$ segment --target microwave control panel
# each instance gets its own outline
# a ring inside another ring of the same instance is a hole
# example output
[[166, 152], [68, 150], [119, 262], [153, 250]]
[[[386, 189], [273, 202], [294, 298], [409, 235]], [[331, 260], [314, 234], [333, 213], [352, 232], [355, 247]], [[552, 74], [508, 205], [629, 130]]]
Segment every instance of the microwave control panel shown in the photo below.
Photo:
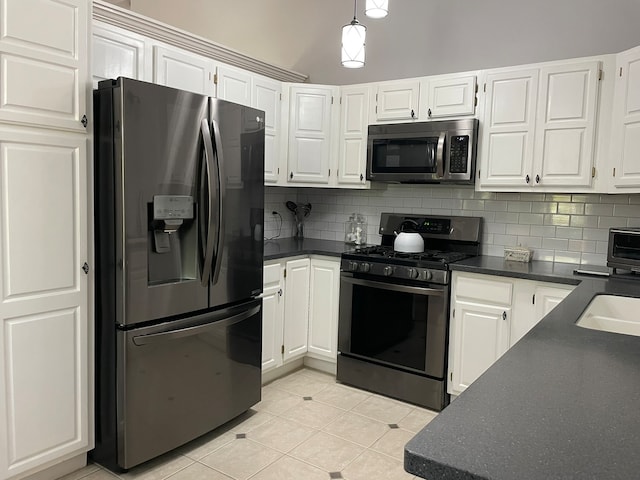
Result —
[[469, 135], [457, 135], [451, 137], [450, 145], [449, 168], [449, 173], [467, 173], [468, 166], [469, 144]]

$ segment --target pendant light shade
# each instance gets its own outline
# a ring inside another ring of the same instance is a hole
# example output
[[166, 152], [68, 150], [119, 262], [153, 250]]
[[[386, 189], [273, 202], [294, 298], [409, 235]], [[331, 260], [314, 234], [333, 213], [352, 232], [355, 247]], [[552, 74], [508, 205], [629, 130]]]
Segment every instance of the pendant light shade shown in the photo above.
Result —
[[365, 49], [366, 27], [360, 24], [354, 16], [353, 21], [342, 28], [342, 66], [349, 68], [359, 68], [365, 66]]
[[388, 14], [388, 0], [366, 0], [365, 15], [371, 18], [385, 18]]

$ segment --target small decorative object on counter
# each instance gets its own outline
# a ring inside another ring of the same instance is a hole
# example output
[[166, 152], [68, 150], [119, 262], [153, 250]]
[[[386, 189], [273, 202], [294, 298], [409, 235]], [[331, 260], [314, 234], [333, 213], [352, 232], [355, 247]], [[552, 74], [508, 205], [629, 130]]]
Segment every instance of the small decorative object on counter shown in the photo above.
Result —
[[526, 247], [518, 246], [512, 247], [504, 247], [504, 259], [510, 261], [515, 261], [522, 262], [526, 263], [531, 261], [532, 257], [532, 250]]
[[357, 213], [350, 214], [349, 220], [345, 222], [345, 243], [357, 245], [366, 245], [367, 229], [367, 223], [364, 215]]

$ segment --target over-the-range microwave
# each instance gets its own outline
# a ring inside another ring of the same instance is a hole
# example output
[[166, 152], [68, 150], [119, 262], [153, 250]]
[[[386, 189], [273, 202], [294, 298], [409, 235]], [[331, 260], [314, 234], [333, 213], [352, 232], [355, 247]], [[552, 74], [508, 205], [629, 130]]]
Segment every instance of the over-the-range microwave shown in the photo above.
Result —
[[367, 180], [374, 181], [400, 183], [442, 183], [473, 184], [475, 179], [475, 171], [478, 125], [478, 119], [464, 119], [462, 120], [436, 121], [375, 125], [369, 125], [368, 130], [367, 161]]

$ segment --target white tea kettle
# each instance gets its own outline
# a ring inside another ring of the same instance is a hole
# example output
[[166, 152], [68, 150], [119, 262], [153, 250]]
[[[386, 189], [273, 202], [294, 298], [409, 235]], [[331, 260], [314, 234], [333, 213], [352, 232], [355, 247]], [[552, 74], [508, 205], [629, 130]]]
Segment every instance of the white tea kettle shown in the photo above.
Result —
[[400, 226], [400, 233], [393, 231], [396, 236], [393, 247], [395, 251], [403, 253], [420, 253], [424, 252], [424, 239], [418, 232], [407, 232], [403, 231], [405, 226], [408, 224], [415, 228], [419, 226], [414, 220], [405, 220]]

